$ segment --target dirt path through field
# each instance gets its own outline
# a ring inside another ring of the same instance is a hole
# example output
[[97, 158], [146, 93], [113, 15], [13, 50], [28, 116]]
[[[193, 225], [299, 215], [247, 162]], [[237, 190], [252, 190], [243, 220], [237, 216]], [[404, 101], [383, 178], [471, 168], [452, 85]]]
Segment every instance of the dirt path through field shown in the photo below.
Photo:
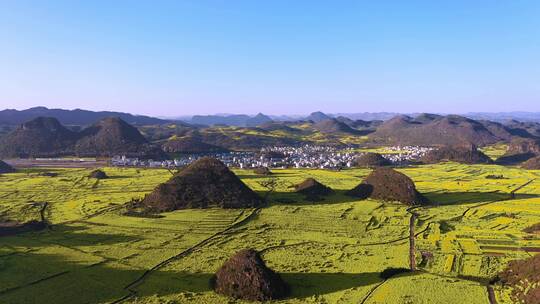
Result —
[[411, 215], [409, 225], [409, 264], [411, 272], [416, 270], [416, 266], [415, 245], [415, 225], [416, 219], [419, 215], [411, 211]]
[[488, 299], [490, 304], [497, 304], [496, 296], [493, 288], [492, 285], [488, 285], [487, 288], [488, 295]]
[[174, 261], [178, 260], [192, 253], [196, 250], [207, 245], [219, 236], [239, 227], [247, 223], [256, 217], [260, 212], [261, 208], [256, 208], [247, 216], [243, 219], [239, 221], [235, 221], [232, 225], [223, 230], [218, 232], [203, 240], [191, 247], [167, 259], [160, 262], [153, 267], [147, 270], [139, 277], [124, 287], [124, 288], [129, 294], [121, 298], [111, 302], [112, 303], [120, 303], [135, 296], [136, 296], [137, 292], [136, 288], [144, 283], [145, 279], [152, 275], [156, 271], [160, 269]]
[[390, 278], [386, 279], [383, 280], [383, 281], [379, 283], [373, 288], [372, 288], [366, 296], [359, 304], [365, 304], [367, 301], [373, 294], [377, 289], [387, 282]]

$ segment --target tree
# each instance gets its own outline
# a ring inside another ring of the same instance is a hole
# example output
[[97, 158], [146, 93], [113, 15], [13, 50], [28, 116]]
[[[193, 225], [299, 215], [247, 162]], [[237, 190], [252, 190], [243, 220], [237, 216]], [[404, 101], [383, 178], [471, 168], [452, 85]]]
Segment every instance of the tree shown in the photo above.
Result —
[[266, 189], [267, 189], [267, 191], [264, 196], [264, 201], [267, 202], [269, 197], [277, 188], [285, 185], [285, 183], [274, 177], [272, 177], [258, 182], [259, 185]]

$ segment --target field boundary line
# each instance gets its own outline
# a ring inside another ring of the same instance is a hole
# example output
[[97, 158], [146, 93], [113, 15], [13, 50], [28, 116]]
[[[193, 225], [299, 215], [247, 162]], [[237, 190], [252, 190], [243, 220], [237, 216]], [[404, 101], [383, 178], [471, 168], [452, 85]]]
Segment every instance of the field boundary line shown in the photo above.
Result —
[[10, 288], [0, 291], [0, 295], [3, 295], [13, 291], [17, 290], [31, 286], [36, 285], [44, 281], [58, 277], [69, 273], [71, 271], [64, 271], [49, 276], [47, 277], [41, 278], [37, 280], [31, 282], [24, 285], [14, 287]]
[[446, 278], [457, 279], [476, 283], [486, 288], [487, 292], [488, 299], [488, 303], [493, 304], [498, 304], [492, 285], [492, 283], [487, 279], [478, 278], [472, 277], [463, 276], [459, 275], [455, 276], [440, 274], [442, 273], [431, 272], [424, 269], [420, 269], [422, 270], [418, 270], [419, 272], [435, 276], [442, 278]]
[[536, 180], [537, 179], [532, 179], [525, 182], [525, 183], [510, 191], [509, 196], [509, 197], [482, 203], [479, 204], [468, 208], [465, 210], [459, 218], [460, 218], [461, 221], [470, 210], [485, 206], [491, 204], [515, 199], [515, 193], [520, 190], [524, 188]]
[[310, 241], [304, 241], [306, 242], [301, 242], [292, 244], [288, 244], [271, 246], [265, 248], [259, 251], [260, 254], [263, 255], [267, 252], [271, 250], [285, 248], [291, 247], [304, 245], [309, 244], [316, 244], [316, 242]]
[[386, 283], [388, 279], [385, 279], [370, 290], [369, 292], [366, 296], [359, 304], [365, 304], [366, 302], [379, 287]]
[[225, 229], [214, 234], [207, 238], [177, 254], [168, 258], [168, 259], [162, 261], [151, 268], [143, 272], [141, 276], [124, 287], [124, 290], [128, 290], [129, 294], [121, 298], [111, 302], [113, 304], [122, 302], [136, 295], [137, 291], [134, 289], [144, 282], [144, 280], [154, 272], [159, 269], [165, 266], [174, 261], [182, 258], [190, 254], [196, 250], [210, 243], [216, 237], [223, 234], [228, 232], [245, 224], [250, 221], [257, 216], [260, 212], [262, 208], [255, 208], [250, 214], [240, 221], [234, 223], [230, 226]]
[[492, 285], [490, 284], [489, 284], [485, 287], [487, 288], [488, 298], [490, 304], [498, 304], [497, 299], [496, 301], [496, 296]]

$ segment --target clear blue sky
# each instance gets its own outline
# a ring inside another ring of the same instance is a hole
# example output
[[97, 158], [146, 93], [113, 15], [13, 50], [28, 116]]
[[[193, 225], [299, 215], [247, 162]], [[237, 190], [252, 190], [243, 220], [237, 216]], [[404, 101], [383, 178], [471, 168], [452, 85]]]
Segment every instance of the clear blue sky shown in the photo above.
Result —
[[24, 108], [41, 105], [52, 107], [126, 111], [143, 114], [173, 116], [194, 114], [235, 113], [300, 114], [318, 110], [333, 113], [375, 111], [412, 112], [523, 111], [540, 111], [540, 1], [297, 1], [74, 1], [7, 1], [0, 1], [0, 108]]

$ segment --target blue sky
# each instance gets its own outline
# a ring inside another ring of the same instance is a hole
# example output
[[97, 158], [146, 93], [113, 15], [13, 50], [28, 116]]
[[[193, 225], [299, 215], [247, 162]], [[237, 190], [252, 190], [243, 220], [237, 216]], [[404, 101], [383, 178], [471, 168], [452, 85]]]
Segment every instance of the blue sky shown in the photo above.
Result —
[[0, 1], [0, 108], [24, 108], [40, 105], [73, 109], [115, 110], [163, 116], [222, 113], [304, 114], [317, 110], [333, 113], [373, 112], [384, 111], [401, 112], [540, 111], [540, 1], [181, 1], [19, 1]]

